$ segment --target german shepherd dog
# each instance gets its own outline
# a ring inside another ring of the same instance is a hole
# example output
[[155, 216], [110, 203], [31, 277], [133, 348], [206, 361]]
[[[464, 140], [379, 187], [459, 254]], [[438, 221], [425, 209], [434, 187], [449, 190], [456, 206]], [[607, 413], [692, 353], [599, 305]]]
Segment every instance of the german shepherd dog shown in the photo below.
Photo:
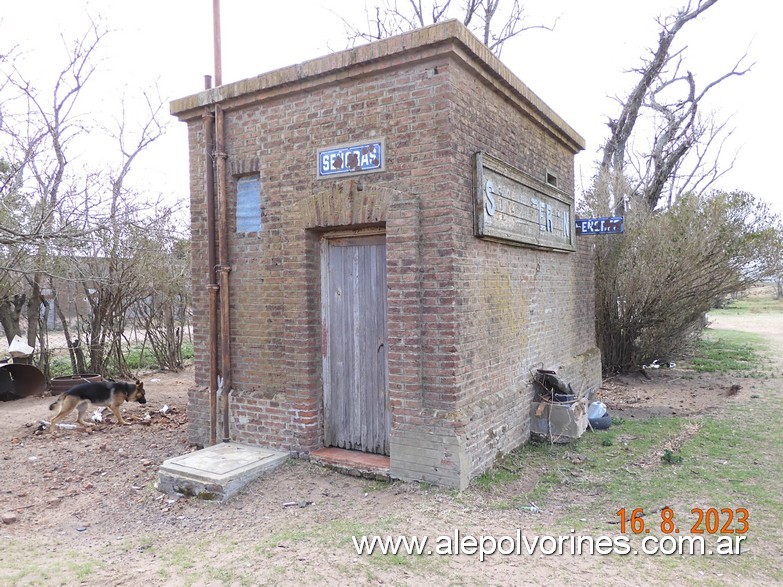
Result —
[[94, 425], [83, 420], [84, 416], [90, 403], [100, 406], [108, 406], [114, 414], [119, 424], [129, 424], [123, 418], [119, 408], [126, 401], [130, 402], [135, 401], [141, 404], [146, 404], [145, 394], [142, 381], [137, 380], [133, 383], [107, 381], [95, 382], [87, 382], [76, 386], [59, 396], [57, 400], [49, 406], [50, 411], [59, 407], [59, 411], [52, 419], [50, 425], [50, 432], [54, 434], [56, 422], [64, 418], [75, 409], [78, 413], [77, 422], [82, 426]]

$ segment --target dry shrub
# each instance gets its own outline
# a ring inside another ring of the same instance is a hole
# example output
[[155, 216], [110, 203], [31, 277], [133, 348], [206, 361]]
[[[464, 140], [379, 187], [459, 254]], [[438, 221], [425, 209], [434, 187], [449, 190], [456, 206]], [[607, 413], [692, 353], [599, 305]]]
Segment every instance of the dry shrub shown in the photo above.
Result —
[[705, 314], [721, 298], [741, 291], [770, 274], [781, 253], [781, 232], [779, 220], [768, 212], [765, 205], [749, 194], [741, 192], [714, 192], [706, 196], [684, 196], [665, 210], [650, 211], [640, 205], [626, 212], [625, 234], [596, 237], [596, 313], [598, 342], [602, 351], [604, 372], [611, 373], [630, 371], [656, 358], [666, 359], [682, 355], [706, 326]]

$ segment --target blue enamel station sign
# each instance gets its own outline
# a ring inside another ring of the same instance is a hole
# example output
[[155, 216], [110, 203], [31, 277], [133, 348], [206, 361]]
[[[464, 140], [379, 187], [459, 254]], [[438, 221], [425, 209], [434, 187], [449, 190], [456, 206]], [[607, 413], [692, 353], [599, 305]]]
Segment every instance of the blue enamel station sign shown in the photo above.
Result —
[[318, 177], [325, 177], [344, 174], [377, 171], [382, 171], [384, 163], [383, 141], [366, 143], [322, 149], [318, 151]]
[[576, 234], [579, 235], [619, 234], [624, 232], [624, 217], [606, 217], [602, 218], [598, 218], [576, 219]]

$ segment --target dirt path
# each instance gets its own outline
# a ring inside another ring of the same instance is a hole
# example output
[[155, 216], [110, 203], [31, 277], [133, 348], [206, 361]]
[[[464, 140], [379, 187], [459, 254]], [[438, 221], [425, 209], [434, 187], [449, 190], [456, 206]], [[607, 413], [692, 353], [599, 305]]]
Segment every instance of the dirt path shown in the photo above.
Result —
[[755, 333], [762, 335], [770, 342], [771, 350], [775, 351], [783, 359], [783, 314], [773, 313], [756, 314], [744, 313], [740, 315], [709, 315], [711, 328], [732, 330]]

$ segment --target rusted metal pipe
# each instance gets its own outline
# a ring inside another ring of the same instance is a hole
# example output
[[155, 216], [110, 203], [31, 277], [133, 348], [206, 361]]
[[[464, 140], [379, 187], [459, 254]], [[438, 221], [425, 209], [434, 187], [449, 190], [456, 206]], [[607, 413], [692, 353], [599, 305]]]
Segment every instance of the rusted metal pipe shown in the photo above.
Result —
[[222, 395], [223, 427], [223, 442], [229, 442], [230, 438], [229, 411], [229, 395], [232, 389], [230, 323], [230, 289], [229, 285], [230, 263], [228, 244], [228, 222], [226, 184], [226, 161], [227, 157], [224, 147], [224, 113], [219, 103], [215, 105], [216, 160], [217, 186], [217, 197], [219, 208], [219, 263], [217, 270], [220, 276], [220, 315]]
[[221, 41], [220, 18], [220, 0], [213, 0], [213, 31], [214, 39], [213, 43], [214, 47], [215, 85], [220, 87], [222, 84], [222, 60]]
[[[217, 244], [215, 218], [214, 135], [214, 114], [207, 109], [202, 116], [205, 136], [205, 145], [207, 229], [208, 269], [207, 285], [209, 300], [208, 333], [210, 422], [210, 445], [216, 444], [217, 414], [218, 364], [218, 293], [219, 289], [216, 277], [217, 253]], [[205, 76], [205, 89], [211, 89], [211, 76]]]

